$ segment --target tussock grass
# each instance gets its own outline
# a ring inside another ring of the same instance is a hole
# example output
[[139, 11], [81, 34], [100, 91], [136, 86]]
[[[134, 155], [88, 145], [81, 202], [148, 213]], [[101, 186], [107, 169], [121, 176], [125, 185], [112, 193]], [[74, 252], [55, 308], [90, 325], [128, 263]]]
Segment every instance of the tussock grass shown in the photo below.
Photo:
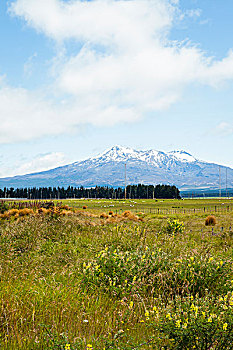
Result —
[[217, 222], [216, 221], [216, 220], [215, 216], [211, 215], [212, 216], [208, 216], [205, 221], [205, 225], [208, 226], [215, 226]]

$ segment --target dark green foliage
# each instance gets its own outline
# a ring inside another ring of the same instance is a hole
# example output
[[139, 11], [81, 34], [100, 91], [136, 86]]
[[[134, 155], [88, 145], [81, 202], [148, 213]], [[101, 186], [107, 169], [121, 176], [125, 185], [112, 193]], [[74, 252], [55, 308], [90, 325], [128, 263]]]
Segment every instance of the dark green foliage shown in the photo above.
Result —
[[[96, 198], [119, 199], [123, 199], [125, 195], [124, 188], [116, 188], [104, 186], [96, 186], [95, 188], [73, 187], [67, 187], [69, 188], [60, 187], [54, 188], [50, 187], [36, 188], [19, 188], [15, 189], [13, 188], [8, 189], [0, 190], [0, 198], [14, 198], [37, 199], [55, 199], [78, 198]], [[168, 185], [145, 185], [139, 184], [137, 185], [128, 185], [126, 190], [127, 198], [137, 199], [149, 199], [157, 198], [172, 199], [180, 199], [180, 193], [177, 187]]]

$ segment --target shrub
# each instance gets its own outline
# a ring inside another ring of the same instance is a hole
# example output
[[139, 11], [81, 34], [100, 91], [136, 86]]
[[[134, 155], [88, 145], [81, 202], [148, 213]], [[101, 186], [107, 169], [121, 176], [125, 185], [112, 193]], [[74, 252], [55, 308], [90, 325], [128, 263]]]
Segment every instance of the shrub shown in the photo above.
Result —
[[216, 220], [215, 216], [211, 216], [213, 215], [209, 216], [208, 216], [205, 221], [205, 225], [208, 226], [215, 226], [216, 224]]
[[169, 219], [167, 222], [167, 225], [165, 229], [165, 232], [171, 235], [182, 233], [184, 232], [184, 226], [183, 222], [181, 222], [178, 220], [173, 219]]
[[[180, 301], [176, 304], [176, 310], [169, 310], [163, 317], [159, 319], [160, 323], [160, 330], [163, 335], [170, 340], [169, 348], [176, 349], [232, 349], [233, 335], [233, 309], [232, 307], [233, 301], [231, 293], [224, 296], [225, 297], [213, 298], [208, 296], [204, 298], [193, 300], [189, 297], [184, 300]], [[153, 323], [152, 317], [144, 321]]]

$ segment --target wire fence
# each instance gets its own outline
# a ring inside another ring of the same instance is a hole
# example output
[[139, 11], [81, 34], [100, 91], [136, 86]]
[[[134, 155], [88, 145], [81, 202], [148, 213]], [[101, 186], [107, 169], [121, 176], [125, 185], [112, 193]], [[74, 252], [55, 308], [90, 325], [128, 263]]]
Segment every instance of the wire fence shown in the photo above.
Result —
[[145, 214], [162, 214], [166, 215], [171, 214], [171, 215], [176, 214], [193, 214], [204, 213], [208, 214], [213, 213], [228, 213], [233, 211], [233, 206], [228, 206], [224, 207], [220, 206], [212, 206], [214, 207], [193, 208], [165, 208], [145, 207], [136, 207], [124, 208], [116, 209], [115, 211], [120, 214], [126, 210], [130, 210], [132, 212], [137, 213], [141, 212]]

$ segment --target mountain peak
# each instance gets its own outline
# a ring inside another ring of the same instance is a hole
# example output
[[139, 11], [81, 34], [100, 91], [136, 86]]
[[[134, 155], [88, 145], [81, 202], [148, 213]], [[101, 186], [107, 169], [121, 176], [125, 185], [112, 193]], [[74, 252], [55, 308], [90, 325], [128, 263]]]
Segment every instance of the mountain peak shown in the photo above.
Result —
[[187, 162], [195, 162], [196, 160], [196, 158], [195, 158], [189, 153], [183, 150], [174, 150], [176, 151], [172, 151], [168, 152], [168, 154], [173, 156], [180, 160], [180, 161]]
[[153, 165], [157, 167], [162, 164], [166, 163], [170, 161], [187, 162], [195, 162], [196, 160], [192, 155], [182, 150], [179, 150], [167, 152], [158, 151], [153, 149], [142, 151], [135, 150], [132, 148], [119, 145], [115, 145], [97, 156], [89, 159], [93, 161], [104, 162], [112, 161], [117, 162], [125, 162], [134, 160], [135, 161], [141, 161], [146, 162]]
[[108, 149], [102, 153], [95, 157], [91, 158], [92, 161], [100, 160], [105, 162], [108, 161], [125, 161], [128, 159], [134, 158], [136, 157], [137, 159], [139, 151], [136, 151], [131, 148], [127, 147], [125, 147], [118, 145], [116, 145], [109, 149]]

